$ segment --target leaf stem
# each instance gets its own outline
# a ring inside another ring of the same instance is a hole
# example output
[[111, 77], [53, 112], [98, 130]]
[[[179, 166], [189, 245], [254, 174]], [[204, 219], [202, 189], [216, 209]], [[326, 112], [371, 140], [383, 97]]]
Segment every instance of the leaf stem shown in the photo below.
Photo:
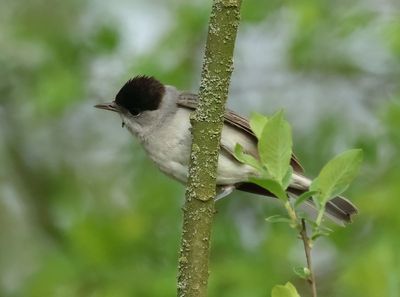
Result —
[[296, 213], [291, 204], [290, 203], [289, 198], [284, 204], [285, 207], [292, 222], [292, 227], [295, 228], [298, 226], [298, 222]]
[[317, 226], [319, 227], [321, 224], [323, 217], [323, 216], [325, 212], [325, 206], [323, 206], [323, 207], [319, 209], [318, 215], [316, 221]]

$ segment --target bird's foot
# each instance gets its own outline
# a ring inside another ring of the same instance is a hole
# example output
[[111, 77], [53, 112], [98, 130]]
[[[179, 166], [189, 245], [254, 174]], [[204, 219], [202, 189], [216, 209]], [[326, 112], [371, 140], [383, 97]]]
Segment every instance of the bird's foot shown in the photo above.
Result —
[[215, 198], [214, 197], [215, 202], [216, 202], [221, 199], [227, 196], [232, 193], [235, 189], [235, 186], [233, 185], [227, 185], [223, 186], [219, 186], [217, 189], [217, 194]]

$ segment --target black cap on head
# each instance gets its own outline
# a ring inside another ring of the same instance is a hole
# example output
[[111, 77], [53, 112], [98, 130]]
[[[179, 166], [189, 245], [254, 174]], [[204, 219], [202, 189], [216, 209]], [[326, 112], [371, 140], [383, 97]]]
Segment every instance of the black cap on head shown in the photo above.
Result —
[[127, 82], [120, 90], [116, 96], [115, 102], [129, 111], [131, 114], [136, 115], [143, 111], [152, 110], [156, 110], [159, 106], [163, 96], [165, 93], [165, 86], [153, 77], [145, 76], [137, 76]]

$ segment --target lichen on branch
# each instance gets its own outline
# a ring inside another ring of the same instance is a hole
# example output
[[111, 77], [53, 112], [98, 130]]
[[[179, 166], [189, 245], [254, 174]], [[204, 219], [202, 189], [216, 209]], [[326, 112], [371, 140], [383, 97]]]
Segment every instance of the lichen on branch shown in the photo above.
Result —
[[183, 297], [206, 296], [209, 271], [208, 267], [211, 231], [214, 213], [214, 199], [216, 192], [216, 176], [223, 119], [231, 75], [233, 70], [233, 52], [240, 19], [240, 10], [241, 0], [214, 0], [210, 19], [199, 93], [199, 102], [196, 110], [191, 117], [193, 143], [190, 160], [189, 173], [185, 204], [183, 210], [184, 214], [181, 245], [178, 270], [178, 295]]

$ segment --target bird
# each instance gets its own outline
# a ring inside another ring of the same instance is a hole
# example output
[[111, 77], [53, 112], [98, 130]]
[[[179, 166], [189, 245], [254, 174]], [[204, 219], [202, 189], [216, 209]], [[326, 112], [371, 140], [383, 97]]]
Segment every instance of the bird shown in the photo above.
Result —
[[[187, 182], [192, 139], [191, 134], [190, 114], [196, 108], [198, 101], [198, 94], [178, 90], [175, 86], [165, 85], [152, 76], [140, 75], [134, 77], [126, 82], [119, 91], [112, 102], [94, 105], [97, 108], [114, 112], [120, 116], [122, 121], [122, 127], [126, 127], [130, 133], [138, 139], [149, 157], [163, 173], [184, 184]], [[222, 130], [216, 179], [217, 190], [217, 199], [229, 195], [232, 191], [237, 190], [265, 196], [275, 197], [269, 191], [250, 181], [251, 177], [257, 176], [258, 172], [252, 167], [237, 160], [234, 155], [235, 144], [240, 144], [246, 153], [258, 158], [257, 145], [258, 140], [250, 127], [248, 120], [231, 110], [227, 109], [224, 115], [224, 124]], [[337, 196], [326, 203], [326, 216], [339, 225], [344, 225], [352, 221], [352, 216], [358, 213], [357, 207], [344, 197]], [[293, 169], [292, 179], [287, 190], [291, 197], [297, 197], [308, 190], [312, 181], [304, 175], [304, 171], [297, 157], [293, 154], [290, 163]], [[311, 198], [306, 202], [312, 209], [316, 208]]]

